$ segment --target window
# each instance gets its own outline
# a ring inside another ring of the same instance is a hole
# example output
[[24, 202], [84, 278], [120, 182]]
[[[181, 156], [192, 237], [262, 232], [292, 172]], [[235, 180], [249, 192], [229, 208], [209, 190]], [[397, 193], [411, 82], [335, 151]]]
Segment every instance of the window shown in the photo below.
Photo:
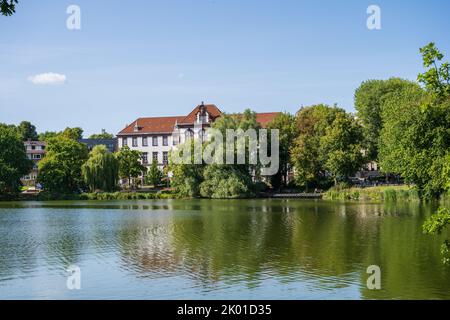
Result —
[[168, 164], [168, 152], [163, 152], [163, 164], [166, 165]]
[[185, 132], [185, 140], [187, 140], [193, 137], [193, 131], [189, 129]]
[[41, 155], [39, 154], [35, 154], [33, 157], [33, 159], [41, 159]]
[[158, 152], [153, 152], [152, 155], [152, 160], [157, 163], [158, 163]]
[[179, 142], [179, 133], [177, 132], [178, 133], [174, 133], [172, 137], [173, 143], [173, 145], [177, 145]]
[[168, 136], [163, 136], [163, 146], [168, 146]]
[[37, 148], [35, 146], [31, 146], [31, 149], [34, 150]]
[[142, 140], [142, 146], [148, 146], [148, 138], [147, 137], [143, 137]]
[[203, 141], [206, 137], [206, 133], [204, 129], [202, 129], [198, 132], [199, 138]]
[[138, 138], [134, 137], [132, 139], [132, 145], [133, 147], [137, 147], [138, 145], [137, 139]]
[[127, 146], [128, 145], [127, 138], [125, 137], [123, 138], [122, 139], [122, 146]]
[[142, 163], [144, 164], [148, 164], [148, 154], [149, 153], [145, 152], [143, 153], [142, 154]]
[[153, 136], [152, 139], [152, 146], [158, 146], [158, 137], [157, 136]]
[[41, 150], [45, 150], [45, 146], [41, 146]]

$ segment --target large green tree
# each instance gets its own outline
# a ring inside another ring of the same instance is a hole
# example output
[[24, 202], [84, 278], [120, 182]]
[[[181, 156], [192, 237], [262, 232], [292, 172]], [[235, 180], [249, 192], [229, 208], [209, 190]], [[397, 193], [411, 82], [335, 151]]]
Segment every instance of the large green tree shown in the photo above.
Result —
[[36, 131], [36, 127], [28, 121], [23, 121], [19, 124], [18, 129], [18, 130], [21, 135], [23, 141], [30, 140], [35, 141], [38, 139], [38, 135]]
[[84, 180], [91, 192], [98, 190], [109, 192], [115, 191], [117, 188], [119, 168], [119, 160], [103, 145], [98, 145], [93, 148], [89, 155], [89, 159], [87, 161], [82, 167], [82, 172]]
[[41, 183], [46, 191], [57, 193], [68, 193], [79, 192], [84, 185], [81, 168], [88, 157], [87, 146], [67, 137], [61, 135], [56, 137], [48, 139], [46, 148], [47, 152], [45, 158], [39, 162], [38, 182]]
[[0, 194], [18, 191], [20, 184], [20, 178], [28, 173], [32, 167], [32, 161], [27, 159], [24, 145], [22, 141], [22, 136], [14, 126], [8, 126], [0, 123]]
[[369, 80], [362, 83], [355, 93], [355, 107], [357, 111], [357, 115], [363, 126], [366, 143], [367, 153], [369, 160], [376, 161], [378, 157], [378, 145], [380, 133], [383, 126], [382, 115], [383, 106], [385, 102], [391, 95], [403, 90], [406, 87], [411, 86], [412, 82], [398, 78], [392, 78], [387, 80]]
[[142, 165], [141, 160], [140, 162], [142, 156], [140, 151], [135, 150], [131, 150], [127, 145], [118, 152], [117, 157], [119, 161], [119, 176], [123, 179], [127, 179], [130, 187], [132, 186], [134, 179], [142, 175], [146, 171], [146, 167]]
[[205, 167], [203, 174], [204, 181], [200, 184], [200, 192], [201, 196], [207, 198], [224, 199], [241, 198], [249, 195], [251, 192], [252, 181], [250, 176], [244, 173], [235, 166], [225, 165], [219, 165], [213, 164]]
[[158, 168], [157, 161], [153, 160], [151, 165], [147, 173], [146, 178], [146, 183], [151, 185], [155, 187], [159, 186], [162, 182], [163, 176], [163, 172]]
[[308, 190], [309, 186], [317, 186], [322, 183], [326, 183], [326, 177], [325, 158], [322, 154], [321, 140], [327, 133], [327, 129], [332, 125], [338, 114], [344, 114], [346, 112], [342, 109], [321, 104], [301, 108], [296, 115], [296, 124], [298, 135], [293, 144], [290, 150], [291, 160], [295, 168], [295, 180], [298, 185]]
[[[382, 115], [383, 126], [380, 137], [380, 164], [383, 171], [396, 173], [401, 175], [407, 183], [415, 184], [424, 198], [433, 198], [439, 196], [445, 188], [445, 182], [441, 176], [450, 148], [450, 132], [449, 128], [450, 118], [450, 97], [437, 93], [440, 85], [435, 82], [436, 88], [432, 88], [431, 84], [426, 86], [424, 90], [412, 83], [400, 92], [392, 93], [384, 103]], [[424, 51], [424, 60], [426, 60], [428, 51]]]
[[83, 138], [83, 129], [79, 127], [69, 128], [68, 126], [61, 134], [65, 137], [74, 140], [79, 140]]
[[268, 129], [279, 129], [279, 145], [280, 169], [277, 174], [272, 177], [271, 182], [272, 186], [276, 189], [280, 188], [282, 184], [286, 185], [287, 180], [287, 176], [291, 167], [290, 153], [290, 149], [294, 141], [297, 136], [298, 132], [296, 124], [296, 120], [294, 116], [288, 113], [281, 113], [276, 116], [274, 120], [267, 125]]
[[362, 153], [364, 140], [362, 128], [357, 122], [351, 114], [341, 112], [336, 114], [336, 117], [330, 126], [326, 128], [325, 135], [320, 140], [320, 157], [325, 169], [332, 177], [336, 186], [338, 180], [346, 181], [360, 169], [361, 169], [366, 160]]

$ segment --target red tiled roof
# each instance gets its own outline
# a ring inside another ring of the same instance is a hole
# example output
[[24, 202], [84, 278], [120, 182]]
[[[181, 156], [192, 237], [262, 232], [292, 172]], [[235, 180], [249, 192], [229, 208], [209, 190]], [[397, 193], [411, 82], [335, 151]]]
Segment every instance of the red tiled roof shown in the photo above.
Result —
[[256, 121], [261, 124], [262, 129], [263, 128], [266, 128], [269, 123], [274, 120], [276, 116], [280, 114], [280, 112], [271, 112], [269, 113], [257, 113], [256, 116]]
[[[210, 119], [214, 121], [214, 119], [220, 116], [222, 112], [219, 110], [217, 106], [213, 104], [208, 104], [210, 105], [204, 105], [206, 112], [208, 112], [212, 119]], [[185, 124], [191, 124], [195, 122], [197, 113], [199, 112], [202, 105], [199, 105], [195, 108], [189, 114], [189, 115], [184, 118], [180, 123]]]
[[[124, 129], [117, 135], [139, 134], [146, 133], [150, 134], [155, 133], [165, 133], [169, 134], [173, 132], [175, 124], [192, 124], [196, 121], [196, 116], [201, 106], [200, 104], [186, 116], [160, 117], [140, 118], [133, 122]], [[264, 129], [280, 112], [272, 112], [270, 113], [256, 113], [256, 119]], [[220, 116], [222, 112], [215, 105], [212, 104], [203, 106], [210, 115], [213, 121]], [[136, 132], [134, 131], [136, 124], [140, 129]]]
[[[176, 116], [172, 117], [162, 117], [140, 118], [138, 119], [121, 131], [120, 131], [118, 135], [131, 134], [154, 133], [172, 133], [174, 129], [174, 126], [177, 121], [179, 122], [185, 118], [185, 116]], [[139, 130], [138, 132], [133, 131], [137, 123]]]

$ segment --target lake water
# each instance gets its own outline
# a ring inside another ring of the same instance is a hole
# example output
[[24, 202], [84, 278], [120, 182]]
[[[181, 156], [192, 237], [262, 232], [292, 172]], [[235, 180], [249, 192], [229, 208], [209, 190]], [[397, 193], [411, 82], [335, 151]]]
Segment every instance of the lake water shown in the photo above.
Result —
[[[422, 224], [437, 206], [414, 203], [385, 204], [290, 200], [147, 200], [143, 201], [67, 202], [32, 202], [0, 203], [0, 299], [450, 299], [450, 268], [442, 265], [440, 253], [441, 238], [423, 235]], [[381, 272], [381, 290], [368, 290], [366, 283], [369, 276], [366, 271], [370, 265], [379, 265]], [[80, 268], [80, 290], [69, 290], [67, 286], [68, 268], [73, 265]]]

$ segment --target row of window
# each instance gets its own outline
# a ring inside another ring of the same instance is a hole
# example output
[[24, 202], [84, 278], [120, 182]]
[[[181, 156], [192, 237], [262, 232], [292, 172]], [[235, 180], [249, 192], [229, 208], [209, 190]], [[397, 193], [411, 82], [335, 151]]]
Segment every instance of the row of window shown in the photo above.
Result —
[[[158, 138], [157, 136], [153, 136], [152, 139], [152, 146], [158, 146]], [[168, 136], [163, 136], [162, 139], [162, 145], [164, 146], [168, 146]], [[132, 140], [132, 146], [134, 147], [138, 147], [138, 139], [137, 137], [133, 137]], [[148, 146], [148, 137], [142, 137], [142, 146]], [[128, 146], [128, 139], [129, 138], [126, 137], [122, 138], [122, 146]]]
[[[185, 132], [185, 139], [192, 138], [194, 137], [194, 132], [190, 129]], [[205, 130], [200, 130], [198, 134], [200, 139], [202, 139], [206, 138], [206, 134]], [[152, 146], [158, 146], [158, 136], [153, 136], [152, 139]], [[148, 137], [142, 137], [141, 140], [142, 146], [148, 146]], [[136, 137], [132, 137], [132, 146], [134, 147], [138, 147], [138, 138]], [[168, 146], [168, 136], [163, 136], [162, 139], [162, 145], [164, 146]], [[123, 136], [122, 141], [122, 146], [128, 146], [128, 138]], [[176, 135], [173, 138], [173, 145], [177, 145], [179, 141], [179, 137], [180, 136]]]
[[[142, 155], [142, 162], [143, 164], [147, 164], [149, 163], [148, 158], [148, 154], [147, 152], [143, 152]], [[168, 152], [162, 152], [163, 159], [162, 163], [165, 165], [169, 164], [168, 163]], [[154, 161], [157, 163], [158, 163], [159, 157], [158, 152], [152, 152], [152, 161]]]

